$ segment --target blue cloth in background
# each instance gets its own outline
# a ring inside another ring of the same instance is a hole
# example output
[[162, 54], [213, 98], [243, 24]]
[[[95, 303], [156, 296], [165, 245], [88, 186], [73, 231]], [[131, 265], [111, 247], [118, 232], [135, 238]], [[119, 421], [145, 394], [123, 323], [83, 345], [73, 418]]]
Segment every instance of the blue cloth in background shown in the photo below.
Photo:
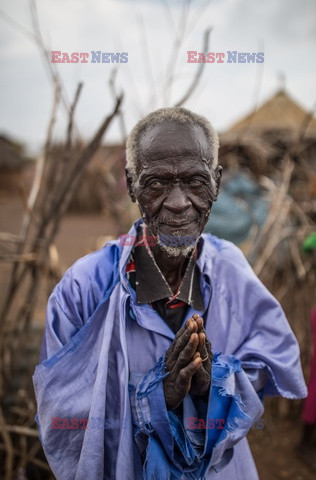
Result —
[[231, 241], [237, 245], [246, 240], [253, 225], [260, 227], [264, 224], [268, 211], [268, 202], [263, 196], [262, 189], [244, 173], [238, 172], [238, 173], [226, 179], [224, 177], [218, 199], [213, 205], [212, 209], [211, 216], [205, 227], [205, 232], [210, 233], [224, 239]]

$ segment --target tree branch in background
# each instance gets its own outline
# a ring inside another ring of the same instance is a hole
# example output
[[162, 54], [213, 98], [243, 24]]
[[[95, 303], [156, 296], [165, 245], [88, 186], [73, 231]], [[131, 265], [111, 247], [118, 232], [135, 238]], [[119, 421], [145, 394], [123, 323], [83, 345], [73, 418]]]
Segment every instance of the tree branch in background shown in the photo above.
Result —
[[[110, 90], [114, 99], [118, 99], [118, 94], [116, 90], [116, 86], [115, 84], [118, 71], [118, 69], [114, 67], [111, 72], [109, 80], [109, 84]], [[119, 109], [118, 113], [120, 125], [121, 134], [122, 140], [122, 144], [125, 144], [127, 136], [127, 131], [125, 123], [125, 121], [123, 113], [121, 109]]]
[[[49, 120], [42, 154], [37, 159], [33, 184], [26, 203], [26, 207], [19, 236], [1, 234], [3, 240], [10, 243], [10, 247], [1, 255], [5, 261], [11, 261], [12, 265], [9, 284], [4, 296], [0, 327], [0, 401], [4, 399], [5, 393], [12, 384], [16, 365], [20, 362], [31, 340], [31, 332], [35, 309], [45, 274], [49, 274], [51, 267], [50, 253], [61, 222], [73, 195], [91, 159], [100, 146], [104, 135], [115, 118], [120, 116], [121, 128], [125, 128], [120, 110], [124, 95], [117, 95], [115, 87], [115, 71], [112, 76], [110, 84], [111, 92], [114, 98], [114, 106], [84, 148], [73, 149], [73, 130], [78, 131], [75, 124], [75, 113], [82, 90], [82, 83], [78, 84], [72, 104], [69, 103], [57, 70], [50, 62], [49, 52], [45, 45], [40, 29], [35, 0], [30, 0], [30, 8], [34, 32], [32, 36], [14, 23], [14, 27], [21, 31], [36, 43], [40, 50], [54, 87], [54, 95], [52, 109]], [[48, 464], [35, 457], [41, 447], [38, 441], [32, 444], [31, 440], [36, 430], [28, 427], [34, 424], [34, 402], [31, 401], [30, 424], [15, 424], [7, 425], [6, 418], [1, 408], [0, 411], [0, 434], [3, 440], [0, 447], [5, 453], [5, 480], [11, 480], [17, 467], [22, 471], [27, 464], [32, 464], [43, 470], [49, 470]], [[56, 157], [52, 154], [53, 132], [60, 103], [66, 109], [68, 120], [62, 154]], [[16, 449], [16, 439], [20, 448]], [[19, 458], [18, 464], [14, 459]]]
[[163, 91], [164, 95], [163, 100], [163, 105], [168, 106], [170, 102], [171, 93], [174, 82], [175, 71], [180, 49], [182, 44], [185, 37], [190, 10], [191, 4], [191, 0], [183, 0], [182, 11], [179, 23], [173, 44], [169, 61], [167, 65], [165, 78], [165, 82]]
[[[194, 77], [192, 82], [188, 89], [181, 99], [174, 106], [179, 107], [186, 103], [187, 101], [196, 89], [198, 85], [202, 75], [205, 65], [205, 63], [199, 63], [195, 77]], [[211, 27], [204, 32], [202, 52], [206, 55], [209, 49], [209, 40], [210, 34], [212, 30]]]

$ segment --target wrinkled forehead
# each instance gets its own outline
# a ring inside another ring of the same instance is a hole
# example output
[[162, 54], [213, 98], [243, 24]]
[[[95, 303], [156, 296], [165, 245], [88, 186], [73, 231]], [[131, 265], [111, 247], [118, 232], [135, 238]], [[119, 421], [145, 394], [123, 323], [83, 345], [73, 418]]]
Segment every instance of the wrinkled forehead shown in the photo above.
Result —
[[201, 126], [197, 124], [187, 123], [182, 123], [172, 120], [167, 120], [159, 124], [150, 126], [145, 131], [141, 133], [138, 144], [139, 158], [140, 163], [145, 163], [157, 160], [190, 157], [195, 160], [199, 158], [209, 161], [210, 149], [209, 140], [205, 132]]

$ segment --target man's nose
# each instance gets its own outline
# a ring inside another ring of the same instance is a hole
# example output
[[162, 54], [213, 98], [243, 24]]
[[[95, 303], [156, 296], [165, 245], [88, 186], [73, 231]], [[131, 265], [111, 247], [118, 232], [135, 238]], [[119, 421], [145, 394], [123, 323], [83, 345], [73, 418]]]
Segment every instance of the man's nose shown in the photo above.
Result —
[[190, 201], [183, 190], [181, 189], [180, 185], [175, 184], [177, 185], [173, 185], [168, 195], [168, 196], [164, 202], [164, 207], [171, 211], [175, 213], [181, 213], [188, 209], [191, 205]]

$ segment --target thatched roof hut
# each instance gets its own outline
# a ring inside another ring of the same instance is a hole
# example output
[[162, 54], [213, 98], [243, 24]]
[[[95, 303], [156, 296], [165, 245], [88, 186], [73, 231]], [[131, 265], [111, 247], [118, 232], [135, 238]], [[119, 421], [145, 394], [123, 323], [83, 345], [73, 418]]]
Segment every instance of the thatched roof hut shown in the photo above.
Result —
[[116, 202], [126, 191], [124, 179], [125, 154], [123, 146], [119, 144], [115, 145], [104, 145], [95, 154], [86, 168], [77, 190], [75, 192], [68, 210], [80, 212], [100, 212], [109, 209], [109, 205], [112, 201]]
[[26, 161], [25, 157], [23, 153], [23, 149], [22, 145], [12, 141], [8, 137], [4, 135], [0, 135], [0, 171], [9, 171], [18, 170], [22, 169]]
[[293, 132], [297, 131], [305, 122], [308, 123], [306, 130], [306, 135], [316, 136], [316, 118], [312, 116], [301, 106], [282, 88], [270, 99], [263, 104], [259, 109], [255, 110], [234, 124], [229, 130], [230, 133], [241, 133], [246, 131], [257, 132], [261, 132], [265, 130], [289, 130]]
[[18, 143], [13, 141], [4, 135], [0, 135], [0, 192], [8, 193], [15, 192], [19, 185], [23, 183], [23, 172], [25, 168], [30, 165], [30, 160], [25, 156], [23, 146]]
[[220, 156], [225, 167], [245, 167], [257, 178], [261, 175], [273, 175], [281, 165], [285, 154], [289, 154], [297, 164], [304, 165], [304, 169], [309, 175], [309, 182], [313, 185], [316, 174], [316, 118], [301, 106], [284, 90], [280, 89], [273, 97], [264, 103], [261, 107], [247, 115], [235, 124], [220, 136], [221, 149]]
[[[91, 159], [84, 172], [69, 204], [68, 211], [75, 213], [87, 213], [100, 212], [111, 220], [120, 233], [125, 233], [136, 215], [135, 210], [129, 201], [126, 185], [125, 176], [125, 146], [122, 144], [108, 144], [100, 147]], [[64, 149], [63, 145], [56, 144], [51, 148], [50, 155], [50, 161], [54, 161], [54, 159], [63, 155]], [[72, 148], [70, 155], [74, 157], [79, 157], [84, 147], [83, 143], [77, 142]]]
[[280, 301], [299, 340], [304, 369], [306, 371], [308, 363], [310, 342], [309, 329], [309, 313], [314, 302], [315, 280], [309, 258], [302, 253], [301, 246], [305, 235], [315, 229], [316, 211], [316, 119], [294, 100], [284, 89], [280, 89], [275, 95], [256, 110], [247, 115], [220, 136], [220, 162], [224, 167], [224, 172], [229, 175], [235, 172], [246, 172], [259, 184], [264, 188], [266, 197], [270, 205], [269, 211], [265, 224], [251, 233], [243, 246], [244, 252], [253, 265], [255, 271], [263, 282]]

